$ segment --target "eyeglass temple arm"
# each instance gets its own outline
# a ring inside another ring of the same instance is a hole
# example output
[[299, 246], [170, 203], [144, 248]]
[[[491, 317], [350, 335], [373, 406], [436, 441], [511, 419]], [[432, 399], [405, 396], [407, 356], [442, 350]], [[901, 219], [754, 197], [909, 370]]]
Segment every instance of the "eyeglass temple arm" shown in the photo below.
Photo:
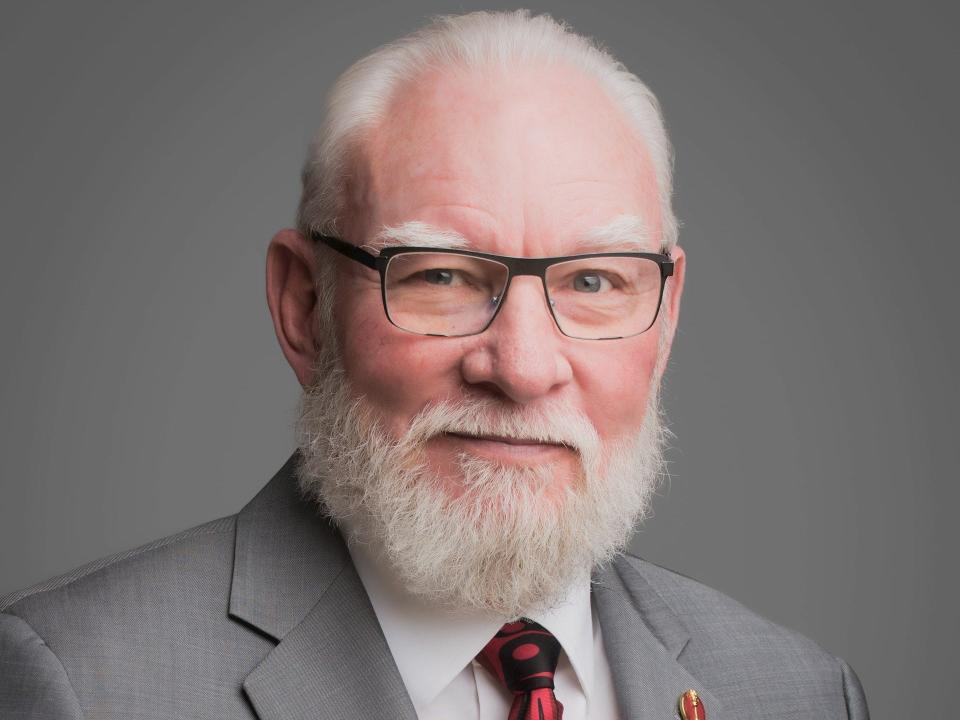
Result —
[[378, 257], [358, 247], [353, 245], [338, 238], [317, 233], [310, 233], [313, 240], [321, 242], [337, 252], [366, 266], [377, 271], [378, 267]]

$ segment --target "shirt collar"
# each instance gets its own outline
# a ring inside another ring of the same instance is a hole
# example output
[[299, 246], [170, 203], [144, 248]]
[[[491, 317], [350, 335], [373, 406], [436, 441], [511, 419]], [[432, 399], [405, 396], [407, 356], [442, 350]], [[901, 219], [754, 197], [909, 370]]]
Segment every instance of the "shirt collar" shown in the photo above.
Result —
[[547, 629], [558, 639], [572, 666], [588, 703], [590, 702], [594, 676], [594, 651], [593, 618], [591, 608], [590, 577], [585, 577], [572, 587], [566, 600], [561, 604], [547, 611], [528, 615], [530, 619], [540, 624]]
[[[474, 658], [504, 623], [514, 619], [479, 611], [440, 609], [407, 592], [395, 574], [376, 558], [370, 547], [350, 541], [348, 548], [414, 707], [420, 714]], [[573, 587], [564, 603], [548, 611], [526, 615], [552, 632], [566, 653], [588, 701], [593, 685], [593, 626], [590, 602], [590, 579], [586, 577]]]

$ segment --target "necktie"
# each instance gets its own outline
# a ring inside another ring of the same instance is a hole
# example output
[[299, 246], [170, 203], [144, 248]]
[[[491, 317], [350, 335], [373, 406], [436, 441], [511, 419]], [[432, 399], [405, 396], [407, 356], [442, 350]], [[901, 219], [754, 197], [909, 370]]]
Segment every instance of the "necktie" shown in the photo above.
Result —
[[554, 695], [554, 676], [560, 652], [560, 645], [556, 638], [540, 625], [524, 618], [505, 625], [477, 656], [477, 660], [513, 694], [514, 698], [507, 720], [561, 720], [563, 707]]

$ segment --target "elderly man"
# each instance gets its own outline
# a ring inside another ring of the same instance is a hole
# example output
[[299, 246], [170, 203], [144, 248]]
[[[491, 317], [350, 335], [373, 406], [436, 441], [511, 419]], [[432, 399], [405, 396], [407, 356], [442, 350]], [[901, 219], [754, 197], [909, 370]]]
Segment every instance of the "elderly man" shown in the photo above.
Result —
[[267, 295], [280, 346], [304, 389], [298, 451], [242, 512], [94, 564], [5, 600], [0, 628], [0, 714], [4, 718], [484, 718], [867, 718], [864, 696], [851, 669], [800, 636], [775, 626], [713, 590], [622, 552], [635, 523], [646, 512], [662, 462], [658, 390], [676, 325], [686, 265], [671, 207], [671, 152], [654, 97], [641, 82], [600, 49], [545, 16], [480, 13], [443, 19], [359, 61], [342, 76], [331, 93], [327, 116], [306, 165], [298, 229], [278, 232], [268, 252]]

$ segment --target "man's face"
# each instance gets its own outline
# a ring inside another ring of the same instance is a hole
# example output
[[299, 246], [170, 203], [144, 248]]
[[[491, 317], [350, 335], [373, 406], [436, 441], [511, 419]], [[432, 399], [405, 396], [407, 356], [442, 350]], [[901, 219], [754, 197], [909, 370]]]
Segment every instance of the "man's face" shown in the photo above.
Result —
[[[627, 215], [641, 219], [648, 229], [651, 251], [658, 251], [661, 222], [654, 175], [646, 151], [622, 116], [594, 81], [567, 69], [533, 69], [517, 74], [445, 71], [416, 81], [399, 94], [384, 123], [368, 136], [351, 185], [352, 204], [343, 235], [356, 245], [367, 243], [384, 228], [417, 222], [466, 237], [472, 249], [504, 255], [534, 257], [569, 255], [597, 250], [586, 241], [593, 231]], [[642, 335], [611, 341], [575, 340], [562, 335], [552, 319], [538, 277], [515, 277], [504, 305], [493, 324], [481, 335], [449, 338], [417, 336], [390, 325], [382, 308], [378, 276], [360, 265], [338, 258], [335, 331], [349, 388], [361, 398], [388, 435], [399, 440], [422, 409], [442, 401], [487, 401], [505, 410], [540, 410], [560, 403], [590, 421], [604, 449], [639, 432], [654, 384], [659, 348], [668, 351], [669, 341], [660, 322]], [[452, 498], [463, 492], [462, 458], [474, 457], [508, 467], [535, 465], [552, 470], [551, 497], [583, 478], [577, 450], [558, 444], [536, 442], [520, 433], [513, 437], [440, 434], [426, 441], [425, 458]], [[678, 275], [682, 278], [682, 254], [678, 254]]]
[[[411, 592], [438, 604], [493, 611], [507, 618], [562, 601], [568, 591], [625, 545], [635, 521], [646, 511], [661, 468], [663, 430], [656, 408], [656, 382], [670, 345], [672, 323], [657, 323], [642, 335], [617, 340], [575, 340], [562, 335], [553, 321], [539, 278], [516, 277], [496, 319], [483, 334], [465, 337], [427, 337], [402, 331], [389, 323], [382, 307], [379, 275], [336, 255], [333, 325], [314, 337], [315, 291], [309, 270], [312, 247], [295, 231], [280, 231], [268, 252], [268, 296], [281, 345], [305, 389], [298, 426], [301, 484], [351, 536], [382, 556]], [[472, 249], [505, 255], [538, 257], [597, 252], [597, 227], [620, 239], [602, 249], [636, 251], [638, 234], [649, 243], [641, 249], [659, 250], [660, 215], [653, 173], [643, 146], [595, 83], [570, 70], [531, 69], [511, 75], [446, 72], [422, 79], [402, 90], [382, 125], [363, 139], [362, 152], [348, 180], [352, 204], [340, 231], [355, 245], [375, 244], [385, 228], [413, 230], [403, 244], [414, 245], [427, 227], [464, 238]], [[683, 276], [683, 253], [677, 249], [668, 311], [674, 319]], [[610, 233], [628, 226], [639, 233]]]

